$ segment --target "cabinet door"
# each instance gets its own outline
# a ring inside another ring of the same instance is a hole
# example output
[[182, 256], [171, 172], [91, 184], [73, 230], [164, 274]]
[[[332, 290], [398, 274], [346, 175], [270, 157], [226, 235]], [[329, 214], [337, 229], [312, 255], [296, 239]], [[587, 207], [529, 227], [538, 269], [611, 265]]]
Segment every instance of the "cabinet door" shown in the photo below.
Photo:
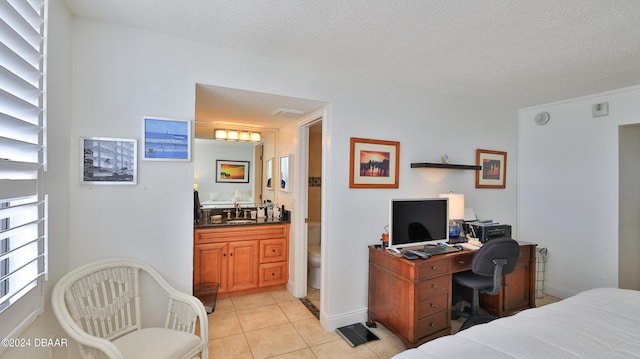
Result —
[[525, 309], [529, 307], [529, 301], [531, 293], [529, 292], [530, 284], [530, 274], [529, 261], [519, 261], [516, 266], [513, 272], [505, 276], [504, 280], [505, 280], [503, 289], [504, 291], [504, 311], [509, 314], [515, 311]]
[[223, 292], [227, 290], [227, 273], [228, 263], [227, 259], [228, 247], [227, 243], [211, 243], [207, 244], [202, 244], [194, 246], [194, 288], [198, 283], [212, 282], [216, 282], [220, 284], [219, 292]]
[[229, 242], [229, 277], [228, 288], [230, 291], [247, 289], [258, 287], [258, 278], [259, 274], [258, 261], [258, 240], [254, 241], [241, 241]]

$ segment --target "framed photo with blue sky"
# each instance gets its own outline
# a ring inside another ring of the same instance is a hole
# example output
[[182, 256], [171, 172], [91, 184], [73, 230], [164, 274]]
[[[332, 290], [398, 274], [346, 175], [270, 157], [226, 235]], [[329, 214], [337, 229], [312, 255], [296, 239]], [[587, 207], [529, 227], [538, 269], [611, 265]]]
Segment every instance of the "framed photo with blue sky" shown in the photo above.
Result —
[[144, 117], [143, 122], [143, 160], [156, 161], [191, 161], [191, 139], [192, 135], [191, 130], [191, 121], [187, 120], [176, 120], [163, 118], [149, 117]]

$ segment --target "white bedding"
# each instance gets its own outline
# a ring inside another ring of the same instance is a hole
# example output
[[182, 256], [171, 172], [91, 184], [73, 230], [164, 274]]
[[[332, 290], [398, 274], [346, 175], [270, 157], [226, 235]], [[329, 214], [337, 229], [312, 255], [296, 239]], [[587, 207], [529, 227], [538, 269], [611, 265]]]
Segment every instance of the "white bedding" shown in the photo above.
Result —
[[521, 312], [513, 316], [498, 319], [486, 324], [475, 326], [456, 334], [435, 339], [416, 348], [405, 351], [392, 358], [400, 359], [461, 358], [485, 358], [489, 359], [512, 358], [640, 358], [640, 291], [609, 288], [600, 288], [583, 292], [559, 302]]

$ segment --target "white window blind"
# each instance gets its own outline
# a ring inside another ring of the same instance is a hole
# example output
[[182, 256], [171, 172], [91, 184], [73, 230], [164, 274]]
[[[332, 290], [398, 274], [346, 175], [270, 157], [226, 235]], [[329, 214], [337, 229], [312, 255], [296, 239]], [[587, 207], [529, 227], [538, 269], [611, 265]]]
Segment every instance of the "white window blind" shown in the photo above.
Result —
[[0, 0], [0, 320], [3, 324], [0, 337], [9, 337], [35, 317], [42, 309], [43, 284], [47, 273], [47, 231], [46, 226], [47, 198], [42, 189], [42, 174], [46, 170], [45, 135], [45, 76], [45, 31], [46, 5], [45, 0]]

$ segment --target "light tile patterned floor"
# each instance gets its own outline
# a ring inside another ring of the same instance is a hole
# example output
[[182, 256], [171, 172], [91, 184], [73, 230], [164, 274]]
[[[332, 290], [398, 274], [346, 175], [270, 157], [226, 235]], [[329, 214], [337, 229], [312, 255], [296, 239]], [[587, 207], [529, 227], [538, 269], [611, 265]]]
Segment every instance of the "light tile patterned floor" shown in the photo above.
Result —
[[391, 333], [382, 326], [370, 330], [382, 339], [353, 348], [334, 331], [327, 332], [320, 326], [319, 322], [300, 301], [286, 291], [276, 291], [221, 300], [217, 300], [216, 309], [209, 317], [209, 357], [213, 359], [223, 359], [308, 358], [312, 359], [357, 358], [369, 358], [373, 359], [388, 358], [405, 349], [401, 342]]
[[[220, 300], [217, 301], [215, 312], [209, 315], [209, 358], [214, 359], [257, 359], [276, 358], [280, 359], [297, 358], [322, 359], [347, 358], [380, 359], [389, 358], [404, 350], [402, 343], [389, 331], [381, 325], [370, 330], [381, 339], [352, 348], [335, 331], [327, 332], [320, 326], [319, 322], [300, 301], [285, 290]], [[319, 308], [319, 290], [309, 290], [309, 297]], [[539, 306], [559, 300], [558, 298], [547, 296], [535, 302]], [[452, 322], [453, 332], [462, 324], [463, 318]]]

